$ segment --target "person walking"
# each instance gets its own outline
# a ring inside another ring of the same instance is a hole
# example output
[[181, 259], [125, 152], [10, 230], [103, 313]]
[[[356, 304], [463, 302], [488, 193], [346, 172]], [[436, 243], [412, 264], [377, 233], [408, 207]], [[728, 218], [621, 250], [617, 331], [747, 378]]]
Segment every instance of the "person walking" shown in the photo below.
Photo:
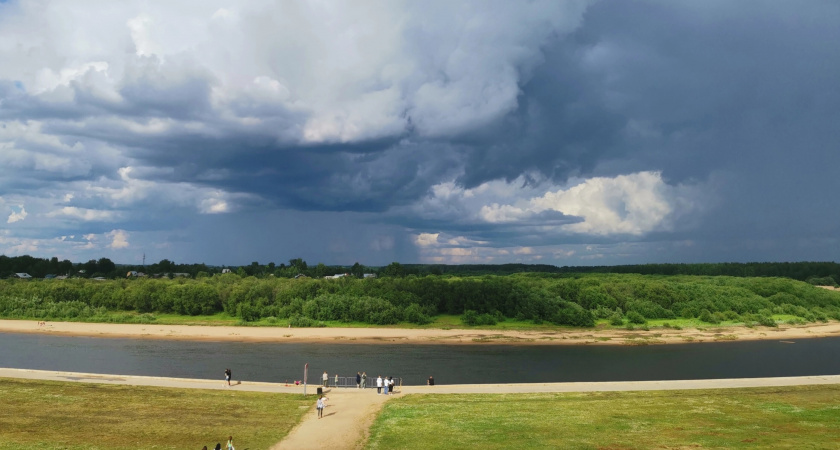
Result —
[[228, 368], [226, 368], [224, 374], [226, 383], [228, 387], [231, 386], [231, 379], [232, 373], [230, 369]]
[[233, 440], [232, 436], [229, 436], [229, 441], [228, 439], [226, 450], [234, 450]]
[[326, 405], [326, 399], [322, 394], [318, 399], [316, 403], [317, 416], [318, 418], [319, 419], [323, 417], [323, 410], [325, 409]]
[[334, 387], [336, 387], [337, 389], [339, 382], [339, 375], [337, 374], [336, 373], [334, 383]]
[[382, 390], [383, 385], [383, 381], [381, 376], [382, 375], [378, 376], [376, 381], [377, 391], [377, 395], [380, 395]]
[[323, 376], [322, 374], [323, 387], [326, 388], [328, 387], [328, 383], [329, 377], [327, 371], [324, 371]]
[[357, 371], [356, 379], [357, 389], [360, 389], [361, 387], [361, 376], [360, 372]]
[[366, 372], [364, 372], [362, 373], [361, 382], [361, 388], [364, 389], [366, 388], [366, 384], [367, 378]]

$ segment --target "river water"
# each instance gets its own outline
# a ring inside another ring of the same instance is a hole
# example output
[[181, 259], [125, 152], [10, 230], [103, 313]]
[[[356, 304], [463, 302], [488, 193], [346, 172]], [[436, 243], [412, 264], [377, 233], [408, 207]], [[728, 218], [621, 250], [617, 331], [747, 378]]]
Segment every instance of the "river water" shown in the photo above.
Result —
[[840, 338], [818, 338], [784, 341], [721, 342], [638, 346], [598, 346], [449, 345], [281, 343], [197, 342], [190, 341], [49, 336], [33, 334], [0, 333], [0, 367], [62, 371], [208, 379], [223, 379], [224, 368], [231, 368], [235, 380], [283, 382], [303, 379], [304, 364], [309, 363], [309, 383], [317, 383], [324, 370], [331, 375], [354, 376], [357, 371], [366, 371], [369, 377], [384, 376], [402, 377], [404, 385], [422, 384], [433, 374], [438, 384], [617, 381], [770, 377], [840, 374]]

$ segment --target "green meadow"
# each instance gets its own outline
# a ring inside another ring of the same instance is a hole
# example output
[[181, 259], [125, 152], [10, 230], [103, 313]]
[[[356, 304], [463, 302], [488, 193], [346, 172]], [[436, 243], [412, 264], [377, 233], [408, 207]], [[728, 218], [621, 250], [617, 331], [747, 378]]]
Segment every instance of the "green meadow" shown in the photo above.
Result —
[[840, 448], [840, 385], [703, 390], [575, 393], [517, 394], [411, 395], [389, 401], [372, 428], [368, 448], [373, 449], [573, 449], [732, 448], [829, 449]]
[[2, 379], [0, 385], [0, 449], [124, 450], [149, 449], [200, 449], [205, 445], [212, 449], [216, 443], [224, 443], [231, 434], [238, 449], [266, 449], [282, 439], [301, 418], [313, 402], [300, 395], [211, 390], [165, 388], [13, 379]]
[[[373, 423], [367, 449], [566, 449], [735, 448], [832, 449], [840, 447], [840, 385], [795, 386], [791, 387], [664, 391], [522, 394], [417, 394], [391, 399]], [[311, 401], [299, 395], [126, 386], [30, 380], [3, 379], [0, 385], [0, 449], [200, 449], [204, 444], [210, 448], [233, 434], [238, 448], [266, 449], [283, 438], [311, 407]]]

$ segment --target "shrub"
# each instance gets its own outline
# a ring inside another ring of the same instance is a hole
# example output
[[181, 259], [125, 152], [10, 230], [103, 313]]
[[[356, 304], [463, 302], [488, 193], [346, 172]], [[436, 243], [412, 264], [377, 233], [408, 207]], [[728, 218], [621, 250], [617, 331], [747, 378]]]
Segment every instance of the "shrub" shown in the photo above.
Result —
[[551, 318], [552, 322], [558, 325], [568, 325], [580, 327], [593, 327], [595, 324], [595, 319], [591, 312], [588, 310], [575, 303], [560, 301], [560, 307]]
[[624, 321], [622, 315], [617, 313], [612, 313], [614, 314], [610, 316], [609, 321], [611, 325], [616, 326], [620, 326], [624, 324]]
[[716, 319], [716, 318], [709, 310], [705, 309], [704, 309], [698, 318], [703, 322], [709, 323], [712, 324], [716, 324], [720, 323], [720, 321]]
[[763, 315], [760, 315], [756, 317], [756, 321], [759, 323], [757, 324], [768, 327], [778, 327], [778, 326], [774, 319], [771, 317]]
[[639, 313], [635, 311], [629, 311], [626, 315], [626, 317], [629, 323], [636, 324], [644, 324], [646, 323], [646, 319]]
[[462, 323], [469, 326], [486, 325], [495, 325], [497, 321], [495, 316], [487, 313], [483, 314], [479, 314], [473, 310], [466, 310], [462, 318]]
[[289, 322], [292, 327], [304, 328], [305, 327], [314, 327], [318, 326], [315, 320], [303, 315], [297, 314], [291, 317]]

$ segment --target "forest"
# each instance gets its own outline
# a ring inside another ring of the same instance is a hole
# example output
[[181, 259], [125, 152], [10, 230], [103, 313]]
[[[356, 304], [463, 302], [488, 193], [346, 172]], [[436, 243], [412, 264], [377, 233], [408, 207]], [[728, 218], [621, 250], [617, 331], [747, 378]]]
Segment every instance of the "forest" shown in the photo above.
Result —
[[835, 285], [840, 282], [840, 264], [833, 262], [761, 262], [739, 263], [653, 264], [609, 266], [557, 266], [545, 264], [477, 264], [455, 265], [433, 264], [404, 264], [394, 262], [386, 266], [366, 266], [357, 262], [351, 266], [317, 264], [311, 265], [301, 258], [294, 258], [285, 263], [276, 264], [272, 262], [261, 264], [255, 261], [248, 265], [238, 266], [210, 266], [203, 263], [179, 264], [167, 259], [147, 265], [117, 264], [107, 258], [78, 263], [65, 260], [37, 258], [27, 255], [12, 257], [0, 254], [0, 278], [10, 278], [16, 273], [27, 273], [35, 278], [43, 278], [49, 275], [59, 275], [84, 278], [124, 278], [128, 272], [134, 271], [157, 277], [186, 274], [192, 277], [217, 274], [228, 271], [244, 276], [292, 278], [296, 276], [321, 277], [345, 273], [360, 278], [367, 273], [383, 277], [394, 277], [438, 275], [468, 276], [491, 275], [508, 275], [520, 273], [580, 274], [587, 273], [612, 273], [654, 275], [691, 275], [747, 277], [782, 277], [824, 285]]
[[150, 278], [94, 279], [78, 278], [39, 280], [0, 279], [0, 317], [54, 320], [154, 322], [156, 314], [177, 314], [187, 316], [206, 316], [224, 313], [245, 324], [256, 321], [294, 327], [322, 326], [329, 322], [387, 325], [406, 323], [421, 325], [429, 323], [438, 315], [458, 315], [464, 325], [492, 325], [505, 320], [590, 328], [600, 319], [616, 326], [641, 325], [656, 319], [696, 318], [711, 324], [732, 321], [753, 325], [776, 326], [775, 315], [793, 316], [802, 322], [840, 320], [840, 292], [819, 288], [805, 282], [783, 277], [749, 277], [682, 275], [651, 275], [612, 273], [519, 273], [508, 275], [457, 276], [453, 275], [407, 275], [360, 278], [350, 276], [334, 279], [306, 277], [292, 278], [246, 275], [238, 273], [213, 274], [201, 273], [195, 278]]

